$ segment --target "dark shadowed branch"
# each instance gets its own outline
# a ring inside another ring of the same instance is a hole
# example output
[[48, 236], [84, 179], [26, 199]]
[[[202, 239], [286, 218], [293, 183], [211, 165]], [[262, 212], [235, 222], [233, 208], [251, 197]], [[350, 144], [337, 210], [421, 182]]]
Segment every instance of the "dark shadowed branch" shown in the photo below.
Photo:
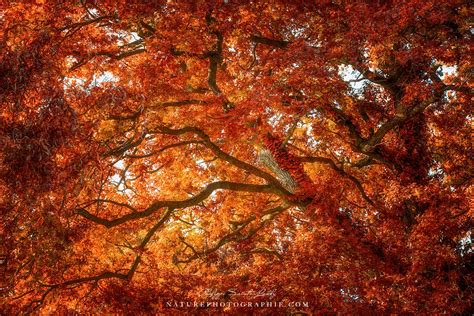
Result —
[[96, 282], [107, 279], [116, 279], [130, 281], [133, 277], [141, 261], [142, 254], [148, 244], [154, 235], [165, 223], [170, 217], [174, 209], [169, 207], [167, 210], [154, 226], [149, 230], [137, 248], [137, 254], [135, 258], [127, 272], [123, 273], [108, 271], [102, 273], [94, 276], [81, 277], [54, 284], [42, 284], [42, 286], [47, 288], [40, 298], [31, 302], [28, 307], [28, 310], [34, 311], [42, 305], [49, 294], [54, 290], [60, 288], [66, 288], [70, 286], [92, 282]]
[[[188, 263], [197, 259], [204, 258], [210, 254], [215, 252], [225, 245], [231, 242], [238, 242], [250, 239], [259, 231], [265, 227], [266, 223], [273, 220], [276, 216], [289, 209], [289, 205], [282, 205], [263, 212], [263, 214], [260, 218], [260, 222], [254, 227], [250, 227], [250, 224], [256, 222], [257, 218], [254, 214], [244, 220], [233, 224], [234, 229], [219, 239], [214, 246], [198, 251], [192, 246], [182, 240], [193, 253], [194, 254], [184, 259], [179, 259], [177, 254], [174, 255], [174, 264], [184, 263]], [[249, 228], [245, 234], [244, 232], [245, 228]]]
[[156, 201], [154, 202], [144, 210], [130, 213], [116, 219], [110, 220], [93, 215], [84, 208], [80, 208], [76, 210], [76, 214], [105, 227], [110, 228], [124, 223], [129, 221], [147, 217], [153, 214], [162, 208], [170, 208], [177, 209], [184, 208], [199, 204], [207, 198], [216, 190], [220, 189], [232, 191], [251, 192], [260, 193], [283, 194], [275, 188], [269, 185], [263, 185], [247, 184], [223, 181], [220, 181], [209, 184], [204, 190], [190, 198], [185, 200], [167, 201]]

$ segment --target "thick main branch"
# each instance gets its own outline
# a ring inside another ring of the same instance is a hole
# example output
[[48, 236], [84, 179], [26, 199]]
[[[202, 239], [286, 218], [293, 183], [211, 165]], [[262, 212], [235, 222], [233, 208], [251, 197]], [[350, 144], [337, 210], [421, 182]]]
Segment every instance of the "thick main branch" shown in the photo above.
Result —
[[196, 205], [208, 198], [215, 190], [221, 189], [225, 190], [247, 192], [281, 194], [278, 190], [269, 185], [263, 185], [247, 184], [224, 181], [220, 181], [209, 184], [206, 188], [196, 195], [186, 200], [156, 201], [154, 202], [144, 210], [130, 213], [116, 219], [110, 220], [93, 215], [84, 208], [77, 209], [75, 213], [104, 227], [111, 228], [129, 221], [147, 217], [158, 211], [159, 209], [164, 208], [180, 209]]

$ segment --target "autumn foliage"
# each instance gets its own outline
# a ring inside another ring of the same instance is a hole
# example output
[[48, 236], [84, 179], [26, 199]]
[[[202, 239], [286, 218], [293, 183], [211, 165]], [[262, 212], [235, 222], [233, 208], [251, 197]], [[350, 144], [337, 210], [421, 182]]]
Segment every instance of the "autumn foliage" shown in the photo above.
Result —
[[[474, 284], [472, 154], [472, 8], [466, 0], [346, 1], [135, 1], [36, 1], [2, 1], [0, 14], [0, 314], [130, 314], [324, 314], [472, 314]], [[225, 302], [281, 301], [285, 307], [178, 307], [173, 302], [213, 301]], [[273, 291], [273, 296], [235, 295], [261, 290]], [[209, 291], [224, 294], [210, 298]], [[291, 302], [308, 302], [298, 307]]]

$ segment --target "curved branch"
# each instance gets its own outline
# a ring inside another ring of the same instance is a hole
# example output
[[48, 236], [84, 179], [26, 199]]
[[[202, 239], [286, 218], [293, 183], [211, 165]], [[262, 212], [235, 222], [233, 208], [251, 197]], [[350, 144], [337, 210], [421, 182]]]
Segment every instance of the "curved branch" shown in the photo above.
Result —
[[286, 48], [290, 43], [289, 41], [281, 40], [277, 40], [263, 37], [255, 35], [251, 35], [250, 39], [252, 42], [266, 45], [271, 46], [278, 48]]
[[174, 107], [186, 105], [204, 105], [208, 103], [207, 101], [201, 100], [191, 99], [189, 100], [176, 101], [166, 102], [159, 103], [160, 107]]
[[254, 215], [252, 215], [248, 218], [244, 220], [239, 222], [236, 226], [236, 228], [229, 233], [223, 236], [213, 247], [200, 251], [196, 251], [194, 247], [193, 247], [187, 243], [184, 243], [193, 251], [193, 255], [185, 259], [178, 259], [175, 253], [173, 257], [174, 264], [184, 263], [188, 263], [195, 260], [206, 256], [220, 249], [221, 247], [230, 242], [247, 240], [254, 236], [257, 232], [263, 228], [268, 221], [272, 220], [279, 214], [286, 210], [291, 206], [287, 205], [282, 205], [263, 212], [263, 215], [260, 219], [260, 224], [254, 228], [249, 230], [249, 232], [244, 235], [242, 233], [243, 229], [249, 226], [253, 222], [258, 218]]
[[197, 204], [203, 201], [211, 195], [216, 190], [221, 189], [233, 191], [250, 192], [269, 193], [281, 195], [281, 192], [269, 185], [263, 185], [247, 184], [223, 181], [220, 181], [209, 184], [206, 188], [196, 195], [188, 199], [179, 201], [156, 201], [142, 211], [133, 212], [113, 220], [105, 219], [94, 215], [88, 212], [86, 209], [82, 208], [76, 210], [76, 214], [105, 227], [110, 228], [124, 223], [129, 221], [147, 217], [164, 207], [168, 208], [179, 209], [189, 207]]
[[138, 146], [142, 143], [146, 136], [146, 133], [142, 133], [135, 141], [132, 137], [119, 146], [115, 148], [111, 149], [101, 155], [104, 157], [108, 157], [112, 156], [119, 157], [125, 153], [127, 151], [132, 148], [134, 148]]
[[85, 207], [87, 207], [95, 203], [108, 203], [119, 206], [127, 208], [133, 212], [136, 212], [137, 210], [131, 206], [125, 203], [119, 202], [113, 200], [105, 199], [93, 199], [95, 200], [91, 200]]
[[421, 112], [430, 105], [436, 101], [441, 97], [442, 93], [437, 92], [433, 97], [426, 100], [411, 108], [405, 107], [401, 104], [397, 107], [397, 111], [396, 115], [381, 125], [373, 135], [365, 141], [360, 144], [360, 148], [363, 153], [368, 152], [372, 152], [377, 144], [379, 144], [386, 134], [394, 128], [399, 125], [407, 121], [408, 119]]
[[187, 145], [192, 144], [202, 144], [202, 142], [200, 141], [184, 141], [178, 143], [167, 145], [161, 148], [160, 149], [147, 154], [139, 155], [126, 155], [125, 158], [129, 158], [136, 159], [146, 158], [157, 154], [169, 149], [173, 148]]
[[71, 29], [76, 29], [81, 28], [84, 26], [98, 22], [108, 19], [115, 19], [118, 17], [115, 15], [103, 15], [105, 16], [100, 16], [96, 18], [87, 20], [86, 21], [78, 22], [65, 26], [62, 27], [57, 30], [62, 31], [63, 31]]
[[219, 158], [226, 161], [239, 168], [249, 172], [254, 175], [265, 180], [279, 191], [279, 194], [288, 195], [292, 193], [283, 188], [278, 180], [268, 173], [261, 170], [224, 152], [216, 145], [210, 140], [210, 137], [198, 128], [194, 127], [186, 127], [179, 129], [173, 129], [163, 126], [159, 126], [158, 129], [160, 133], [172, 135], [181, 135], [187, 133], [193, 133], [199, 136], [202, 140], [204, 145], [207, 147]]
[[121, 60], [128, 57], [146, 52], [146, 48], [138, 48], [136, 49], [127, 51], [119, 53], [117, 53], [106, 51], [100, 51], [89, 54], [87, 57], [78, 62], [73, 66], [69, 69], [69, 71], [73, 71], [88, 63], [90, 61], [96, 57], [102, 56], [107, 57], [114, 60]]
[[36, 304], [33, 310], [34, 310], [41, 306], [48, 295], [55, 289], [90, 282], [97, 282], [101, 280], [114, 278], [129, 281], [132, 279], [140, 263], [143, 250], [145, 250], [146, 246], [159, 228], [161, 228], [170, 217], [174, 209], [168, 207], [168, 209], [161, 218], [147, 233], [138, 247], [140, 251], [137, 254], [127, 273], [123, 273], [107, 271], [97, 275], [93, 276], [77, 278], [54, 284], [44, 284], [44, 286], [48, 288], [38, 300], [34, 300], [29, 304], [29, 308]]
[[359, 180], [352, 175], [349, 174], [335, 164], [333, 160], [328, 158], [322, 157], [299, 157], [299, 160], [300, 158], [302, 162], [307, 162], [312, 163], [316, 162], [328, 164], [330, 167], [341, 175], [347, 178], [352, 181], [360, 192], [365, 201], [369, 203], [370, 205], [374, 205], [374, 203], [367, 195], [362, 185]]

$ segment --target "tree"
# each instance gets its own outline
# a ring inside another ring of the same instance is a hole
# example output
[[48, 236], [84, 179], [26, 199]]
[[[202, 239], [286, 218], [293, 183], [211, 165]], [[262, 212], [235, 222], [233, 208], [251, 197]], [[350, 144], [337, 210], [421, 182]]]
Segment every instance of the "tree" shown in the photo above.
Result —
[[[2, 309], [8, 313], [121, 313], [191, 312], [328, 313], [470, 313], [473, 298], [472, 191], [472, 36], [468, 1], [261, 1], [90, 1], [66, 2], [38, 1], [7, 1], [1, 5], [0, 88], [0, 198], [2, 217], [1, 280]], [[213, 300], [229, 304], [224, 307], [179, 307], [174, 303]], [[285, 303], [284, 308], [232, 306], [243, 299], [254, 304], [266, 300]], [[267, 297], [250, 293], [262, 290], [274, 292]], [[308, 306], [292, 306], [290, 302], [308, 302]]]

